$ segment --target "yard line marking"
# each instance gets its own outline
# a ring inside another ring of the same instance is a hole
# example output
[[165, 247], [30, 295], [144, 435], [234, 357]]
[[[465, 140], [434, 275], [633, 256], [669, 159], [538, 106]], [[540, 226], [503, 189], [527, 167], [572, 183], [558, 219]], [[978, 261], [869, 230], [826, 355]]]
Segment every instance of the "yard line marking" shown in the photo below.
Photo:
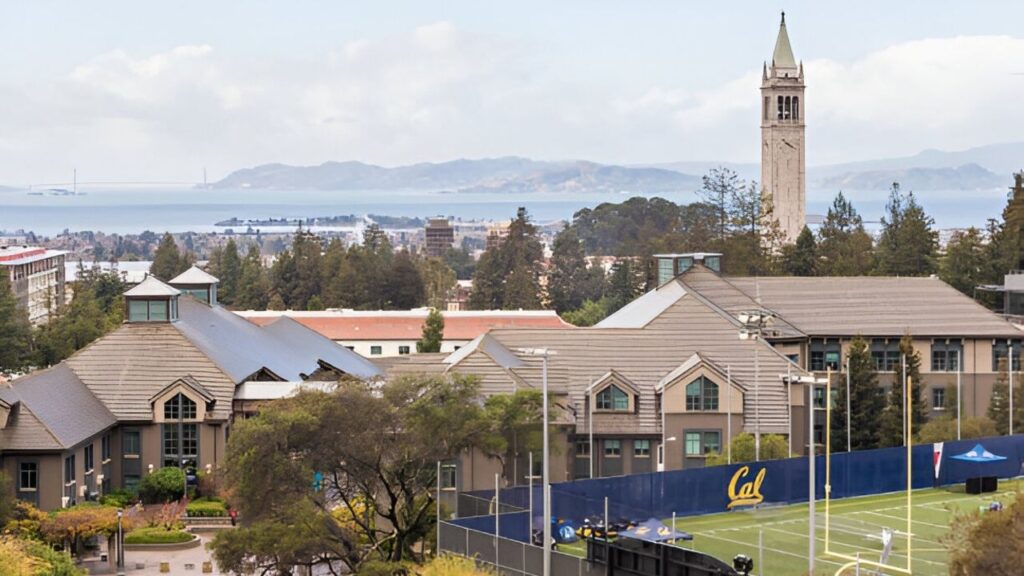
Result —
[[[763, 547], [763, 550], [807, 560], [809, 558], [805, 555], [768, 547]], [[710, 538], [736, 544], [747, 546], [751, 546], [750, 542], [746, 542], [720, 537], [722, 536], [706, 535]], [[816, 558], [815, 562], [824, 562], [838, 566], [842, 566], [842, 564], [838, 562], [822, 558]]]
[[[839, 540], [832, 539], [830, 543], [853, 549], [856, 551], [876, 553], [880, 554], [881, 550], [869, 548], [855, 544], [852, 544]], [[915, 555], [914, 560], [918, 562], [922, 562], [935, 565], [946, 566], [946, 563], [916, 557]], [[786, 534], [793, 536], [799, 536], [806, 539], [806, 535], [802, 535], [775, 528], [769, 528], [769, 530]], [[901, 553], [894, 550], [891, 554], [892, 557], [903, 558], [907, 556], [905, 552]], [[815, 540], [824, 542], [824, 537], [816, 535]], [[853, 534], [859, 533], [849, 532]]]
[[[905, 516], [901, 517], [874, 511], [862, 511], [850, 513], [851, 514], [869, 514], [897, 520], [906, 520]], [[942, 525], [931, 523], [916, 519], [912, 519], [912, 523], [946, 530], [950, 529], [948, 525]]]

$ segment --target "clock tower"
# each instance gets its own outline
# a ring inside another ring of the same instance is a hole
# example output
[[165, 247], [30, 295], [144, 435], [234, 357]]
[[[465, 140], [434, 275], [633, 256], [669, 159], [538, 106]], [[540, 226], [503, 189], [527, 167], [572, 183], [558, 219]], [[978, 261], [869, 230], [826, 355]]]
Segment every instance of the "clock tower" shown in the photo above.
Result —
[[794, 242], [806, 223], [805, 162], [805, 124], [804, 77], [802, 64], [795, 60], [788, 36], [784, 11], [771, 64], [764, 63], [761, 91], [762, 101], [761, 148], [762, 152], [761, 171], [762, 193], [772, 200], [774, 219], [778, 221], [786, 243]]

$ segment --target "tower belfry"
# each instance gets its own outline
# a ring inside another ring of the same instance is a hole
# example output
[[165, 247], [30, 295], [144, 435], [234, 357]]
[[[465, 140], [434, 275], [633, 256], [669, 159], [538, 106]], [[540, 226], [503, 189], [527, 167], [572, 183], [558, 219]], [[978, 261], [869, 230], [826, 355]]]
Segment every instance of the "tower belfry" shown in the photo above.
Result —
[[762, 103], [762, 154], [761, 171], [762, 193], [771, 199], [773, 207], [773, 219], [777, 220], [787, 242], [794, 242], [806, 223], [805, 113], [803, 66], [794, 58], [783, 11], [777, 39], [771, 62], [764, 64], [761, 89]]

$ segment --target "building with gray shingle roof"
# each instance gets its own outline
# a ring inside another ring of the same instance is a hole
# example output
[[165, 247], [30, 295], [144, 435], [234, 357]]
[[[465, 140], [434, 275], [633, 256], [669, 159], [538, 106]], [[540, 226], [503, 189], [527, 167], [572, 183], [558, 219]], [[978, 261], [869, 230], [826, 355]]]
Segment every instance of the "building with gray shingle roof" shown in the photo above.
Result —
[[234, 417], [233, 406], [237, 390], [248, 382], [259, 382], [264, 391], [277, 385], [290, 390], [303, 381], [319, 382], [348, 376], [370, 380], [383, 375], [377, 365], [287, 318], [262, 328], [205, 299], [214, 291], [196, 294], [204, 288], [215, 291], [216, 279], [192, 269], [179, 277], [188, 282], [175, 287], [151, 277], [125, 293], [126, 322], [54, 367], [29, 374], [0, 389], [0, 467], [16, 480], [16, 495], [49, 509], [97, 496], [116, 487], [132, 487], [146, 473], [166, 465], [208, 470], [219, 465], [224, 455], [227, 431]]

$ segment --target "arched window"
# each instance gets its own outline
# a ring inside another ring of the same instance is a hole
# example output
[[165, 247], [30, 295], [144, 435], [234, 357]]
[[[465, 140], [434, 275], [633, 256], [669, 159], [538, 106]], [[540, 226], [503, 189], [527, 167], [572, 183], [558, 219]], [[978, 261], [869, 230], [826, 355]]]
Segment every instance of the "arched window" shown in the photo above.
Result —
[[179, 393], [164, 404], [164, 418], [167, 420], [192, 420], [196, 419], [196, 403], [181, 393]]
[[780, 95], [781, 96], [777, 96], [778, 119], [781, 120], [783, 119], [784, 105], [784, 97]]
[[788, 120], [791, 119], [791, 97], [787, 96], [785, 99], [785, 106], [784, 119]]
[[602, 410], [625, 411], [629, 409], [629, 398], [626, 393], [616, 386], [612, 385], [597, 394], [596, 399], [596, 409]]
[[717, 411], [719, 406], [718, 389], [718, 385], [713, 382], [709, 379], [702, 376], [686, 385], [686, 405], [687, 411]]
[[800, 116], [799, 111], [799, 97], [794, 96], [792, 106], [792, 118], [795, 120], [799, 120]]

